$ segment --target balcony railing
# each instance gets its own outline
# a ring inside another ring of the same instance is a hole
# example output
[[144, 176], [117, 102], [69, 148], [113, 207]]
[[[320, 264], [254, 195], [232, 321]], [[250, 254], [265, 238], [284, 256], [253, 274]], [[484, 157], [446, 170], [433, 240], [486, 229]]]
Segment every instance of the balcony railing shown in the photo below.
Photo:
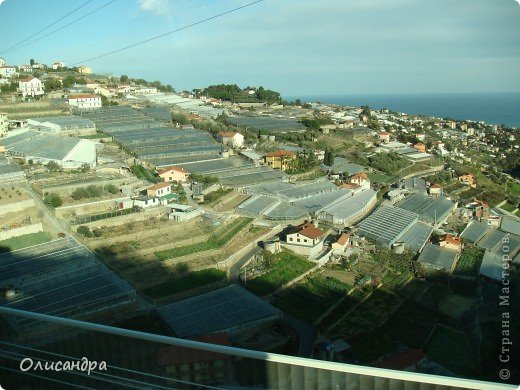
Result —
[[[5, 321], [0, 321], [0, 385], [8, 389], [24, 384], [31, 388], [69, 389], [74, 388], [114, 389], [125, 388], [150, 389], [184, 388], [211, 389], [251, 389], [255, 388], [296, 390], [307, 389], [439, 390], [456, 389], [477, 389], [488, 390], [513, 389], [517, 386], [458, 378], [399, 371], [310, 359], [236, 348], [225, 345], [182, 339], [88, 322], [23, 311], [0, 306], [0, 313]], [[5, 332], [7, 323], [14, 319], [32, 320], [47, 325], [29, 332]]]

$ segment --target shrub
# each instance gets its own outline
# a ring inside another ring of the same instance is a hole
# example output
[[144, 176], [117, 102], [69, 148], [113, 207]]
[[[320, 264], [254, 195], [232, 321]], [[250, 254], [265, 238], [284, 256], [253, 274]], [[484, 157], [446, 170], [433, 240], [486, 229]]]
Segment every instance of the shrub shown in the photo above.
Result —
[[111, 194], [115, 194], [119, 193], [119, 188], [116, 186], [112, 184], [108, 184], [110, 185], [106, 185], [104, 189]]
[[63, 201], [59, 195], [55, 193], [49, 193], [51, 194], [47, 194], [44, 199], [44, 204], [56, 208], [56, 207], [60, 207], [63, 203]]
[[82, 235], [86, 237], [93, 237], [94, 235], [94, 233], [90, 231], [89, 227], [82, 225], [77, 228], [77, 232]]

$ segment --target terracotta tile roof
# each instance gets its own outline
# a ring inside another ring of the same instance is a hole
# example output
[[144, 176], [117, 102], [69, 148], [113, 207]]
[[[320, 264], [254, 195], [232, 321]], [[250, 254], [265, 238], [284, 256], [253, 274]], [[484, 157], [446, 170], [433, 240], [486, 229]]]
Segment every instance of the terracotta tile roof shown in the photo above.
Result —
[[163, 188], [169, 187], [172, 185], [169, 183], [165, 182], [162, 182], [155, 184], [147, 188], [147, 190], [157, 190]]
[[265, 157], [276, 157], [291, 156], [295, 156], [296, 154], [296, 153], [292, 151], [279, 150], [277, 151], [270, 152], [266, 154], [265, 153]]
[[351, 234], [343, 233], [339, 236], [339, 237], [336, 242], [337, 243], [343, 246], [344, 245], [348, 242], [350, 235]]
[[451, 244], [457, 245], [461, 245], [461, 239], [460, 237], [456, 237], [452, 235], [448, 234], [445, 235], [441, 236], [440, 235], [439, 239], [441, 242], [445, 242]]
[[386, 135], [390, 135], [390, 133], [385, 131], [381, 131], [379, 134], [379, 135], [386, 136]]
[[181, 167], [171, 166], [170, 167], [164, 168], [158, 171], [158, 174], [161, 175], [168, 172], [173, 171], [175, 171], [183, 173], [188, 174], [188, 172], [182, 168]]
[[226, 131], [218, 133], [224, 138], [231, 138], [235, 136], [238, 133], [229, 131]]
[[100, 96], [99, 95], [91, 94], [78, 94], [74, 95], [70, 95], [69, 98], [70, 99], [76, 99], [93, 98], [100, 98]]
[[377, 367], [398, 370], [403, 370], [414, 365], [422, 360], [428, 356], [420, 349], [409, 349], [409, 350], [401, 352], [391, 356], [376, 364]]
[[361, 186], [355, 183], [344, 183], [340, 185], [340, 188], [344, 189], [348, 189], [355, 190], [361, 188]]
[[442, 186], [436, 183], [435, 183], [431, 185], [430, 184], [430, 188], [433, 188], [438, 189], [442, 188]]
[[325, 234], [324, 233], [321, 229], [315, 227], [312, 223], [308, 222], [298, 226], [298, 227], [294, 232], [309, 238], [312, 239], [316, 239], [321, 237]]
[[368, 180], [368, 176], [365, 172], [361, 172], [357, 174], [352, 176], [351, 180]]
[[[228, 358], [229, 355], [190, 348], [183, 347], [171, 346], [159, 350], [157, 354], [157, 364], [160, 366], [172, 366], [180, 364], [185, 364], [216, 360], [224, 360]], [[226, 333], [216, 333], [214, 334], [202, 335], [193, 340], [208, 343], [230, 346], [230, 340]]]

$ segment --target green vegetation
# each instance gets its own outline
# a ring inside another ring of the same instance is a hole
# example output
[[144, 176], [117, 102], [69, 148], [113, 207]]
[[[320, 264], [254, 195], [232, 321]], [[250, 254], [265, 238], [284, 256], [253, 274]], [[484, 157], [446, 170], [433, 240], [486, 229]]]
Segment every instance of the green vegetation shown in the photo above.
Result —
[[270, 294], [280, 287], [312, 268], [314, 264], [306, 260], [301, 256], [287, 250], [274, 255], [264, 251], [264, 260], [271, 269], [266, 273], [248, 281], [246, 287], [252, 292], [258, 295], [262, 296]]
[[517, 205], [515, 205], [508, 203], [506, 203], [499, 207], [502, 209], [509, 212], [513, 212], [514, 211], [518, 208]]
[[177, 293], [197, 288], [216, 282], [220, 281], [226, 278], [226, 272], [213, 268], [212, 268], [191, 272], [181, 277], [177, 277], [145, 289], [142, 292], [152, 298], [158, 298]]
[[225, 226], [221, 230], [206, 241], [185, 246], [178, 247], [162, 251], [155, 252], [155, 254], [159, 260], [163, 261], [184, 256], [209, 250], [218, 249], [222, 247], [230, 241], [240, 231], [253, 220], [250, 218], [239, 218]]
[[47, 232], [38, 232], [36, 233], [27, 234], [1, 241], [0, 242], [0, 252], [6, 252], [13, 251], [27, 247], [51, 241], [51, 235]]
[[395, 178], [395, 176], [383, 174], [381, 173], [371, 172], [369, 173], [368, 174], [369, 180], [374, 183], [378, 183], [385, 184], [392, 182]]
[[324, 277], [320, 275], [307, 278], [304, 282], [298, 283], [283, 292], [279, 298], [280, 308], [289, 313], [299, 318], [312, 322], [324, 314], [327, 309], [345, 295], [351, 287], [331, 277]]
[[465, 276], [475, 278], [478, 276], [481, 263], [484, 255], [484, 251], [479, 249], [472, 245], [466, 244], [457, 263], [454, 273], [454, 276]]
[[354, 353], [360, 364], [368, 364], [378, 359], [379, 357], [390, 354], [396, 350], [401, 344], [394, 338], [381, 332], [378, 328], [371, 331], [355, 337], [349, 340], [349, 343], [352, 347]]
[[263, 102], [272, 103], [281, 102], [280, 93], [267, 89], [261, 86], [257, 88], [253, 94], [248, 93], [254, 88], [247, 87], [243, 89], [234, 84], [232, 85], [221, 84], [219, 85], [213, 85], [206, 88], [200, 93], [211, 98], [219, 99], [225, 101], [245, 103], [254, 103]]
[[131, 168], [132, 172], [140, 179], [149, 181], [151, 183], [157, 183], [162, 181], [162, 178], [156, 176], [155, 172], [152, 172], [143, 166], [141, 165], [135, 164], [137, 165], [132, 165]]
[[85, 237], [89, 238], [94, 237], [101, 237], [103, 234], [102, 230], [97, 228], [95, 228], [91, 231], [89, 227], [85, 226], [80, 226], [77, 228], [77, 232]]
[[201, 175], [193, 174], [191, 174], [190, 177], [192, 181], [192, 182], [196, 182], [206, 184], [213, 184], [218, 182], [218, 178], [217, 177]]
[[226, 188], [228, 189], [221, 188], [208, 194], [204, 196], [204, 204], [214, 203], [215, 202], [224, 196], [232, 192], [234, 190], [231, 188]]
[[301, 120], [301, 122], [304, 126], [310, 130], [315, 130], [315, 131], [319, 130], [321, 126], [325, 125], [332, 124], [334, 123], [330, 117], [330, 116], [322, 114], [316, 114], [311, 118], [305, 118]]
[[331, 149], [326, 149], [325, 151], [324, 160], [324, 164], [330, 167], [334, 164], [335, 157], [334, 155], [334, 151]]
[[93, 198], [102, 196], [106, 194], [115, 194], [119, 193], [118, 187], [112, 184], [104, 186], [100, 186], [90, 185], [88, 187], [75, 189], [71, 196], [74, 200], [78, 200], [86, 198]]
[[43, 203], [48, 206], [55, 207], [53, 208], [60, 207], [63, 203], [63, 201], [59, 195], [55, 193], [47, 193], [44, 198]]
[[49, 171], [54, 172], [58, 172], [62, 170], [58, 163], [57, 163], [54, 161], [50, 161], [46, 166]]

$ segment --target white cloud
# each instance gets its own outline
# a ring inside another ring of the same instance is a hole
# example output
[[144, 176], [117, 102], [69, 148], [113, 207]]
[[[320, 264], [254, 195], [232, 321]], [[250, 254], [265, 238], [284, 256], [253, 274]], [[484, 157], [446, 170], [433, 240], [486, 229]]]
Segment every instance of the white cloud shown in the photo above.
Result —
[[6, 0], [0, 0], [0, 6], [4, 1]]
[[[155, 13], [159, 15], [169, 15], [171, 12], [171, 5], [169, 0], [137, 0], [137, 4], [138, 4], [141, 10]], [[0, 0], [0, 2], [2, 1], [4, 0]]]

